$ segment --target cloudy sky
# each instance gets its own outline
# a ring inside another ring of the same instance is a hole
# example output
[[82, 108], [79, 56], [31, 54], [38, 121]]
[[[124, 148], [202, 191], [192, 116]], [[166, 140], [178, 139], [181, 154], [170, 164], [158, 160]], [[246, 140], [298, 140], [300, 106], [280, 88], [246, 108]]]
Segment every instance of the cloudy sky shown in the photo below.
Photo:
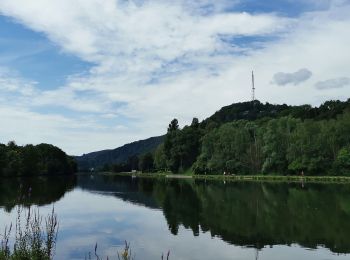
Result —
[[318, 105], [328, 99], [346, 99], [350, 97], [350, 0], [106, 0], [0, 0], [0, 142], [5, 143], [14, 139], [18, 144], [47, 142], [59, 146], [70, 154], [76, 155], [102, 149], [117, 147], [125, 143], [165, 133], [167, 125], [172, 118], [178, 118], [181, 126], [190, 123], [192, 117], [205, 118], [223, 106], [236, 102], [246, 101], [251, 98], [251, 69], [255, 71], [257, 98], [262, 102]]

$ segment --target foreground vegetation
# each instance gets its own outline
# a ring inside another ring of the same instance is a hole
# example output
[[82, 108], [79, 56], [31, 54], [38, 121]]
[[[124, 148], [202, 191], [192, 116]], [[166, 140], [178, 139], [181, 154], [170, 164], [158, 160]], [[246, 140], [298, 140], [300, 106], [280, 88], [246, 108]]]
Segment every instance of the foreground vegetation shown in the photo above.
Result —
[[[43, 224], [43, 219], [38, 210], [31, 210], [30, 206], [28, 210], [21, 206], [17, 206], [17, 215], [16, 222], [14, 226], [14, 242], [10, 243], [13, 228], [12, 224], [4, 229], [4, 233], [0, 235], [0, 260], [53, 260], [59, 225], [57, 217], [53, 207], [51, 214], [46, 217]], [[125, 246], [121, 253], [117, 252], [118, 260], [133, 260], [129, 243], [125, 242]], [[98, 255], [97, 248], [97, 244], [96, 244], [93, 258], [90, 252], [84, 259], [103, 259]], [[13, 244], [12, 248], [9, 244]]]
[[57, 147], [47, 144], [18, 146], [15, 142], [10, 142], [6, 145], [0, 143], [0, 177], [5, 176], [26, 175], [30, 176], [44, 174], [50, 175], [59, 174], [71, 174], [77, 171], [77, 166], [74, 159]]
[[[5, 226], [3, 234], [0, 234], [0, 260], [50, 260], [54, 259], [56, 242], [59, 228], [59, 224], [57, 216], [53, 207], [51, 213], [43, 220], [38, 209], [32, 210], [30, 206], [27, 210], [24, 206], [18, 205], [17, 208], [17, 217], [14, 225]], [[121, 252], [117, 252], [118, 260], [134, 260], [129, 243], [125, 240], [125, 245]], [[94, 259], [99, 260], [104, 258], [99, 256], [96, 243], [94, 251], [94, 254], [89, 253], [84, 259]], [[166, 255], [162, 254], [161, 259], [164, 260], [169, 260], [170, 250]], [[29, 192], [28, 196], [23, 196], [30, 198], [31, 196]], [[21, 200], [20, 204], [23, 203]]]
[[[51, 214], [45, 218], [45, 224], [43, 228], [42, 218], [39, 213], [39, 211], [28, 209], [23, 218], [22, 215], [25, 208], [18, 206], [16, 222], [14, 228], [15, 236], [12, 249], [10, 247], [10, 240], [13, 226], [6, 227], [1, 239], [0, 256], [0, 260], [29, 260], [33, 259], [38, 260], [48, 260], [53, 258], [58, 230], [58, 222], [57, 217], [53, 209]], [[22, 222], [24, 218], [24, 224]]]
[[184, 173], [190, 170], [199, 175], [231, 174], [250, 175], [262, 174], [267, 175], [274, 175], [343, 176], [350, 175], [350, 98], [347, 102], [335, 101], [329, 101], [316, 108], [307, 105], [297, 106], [263, 104], [258, 101], [233, 104], [222, 109], [209, 118], [200, 123], [195, 117], [190, 125], [180, 129], [177, 119], [172, 120], [168, 127], [164, 142], [160, 145], [154, 153], [146, 153], [141, 156], [130, 157], [126, 162], [112, 165], [106, 165], [103, 170], [118, 172], [133, 170], [140, 170], [144, 172], [167, 171], [174, 173]]

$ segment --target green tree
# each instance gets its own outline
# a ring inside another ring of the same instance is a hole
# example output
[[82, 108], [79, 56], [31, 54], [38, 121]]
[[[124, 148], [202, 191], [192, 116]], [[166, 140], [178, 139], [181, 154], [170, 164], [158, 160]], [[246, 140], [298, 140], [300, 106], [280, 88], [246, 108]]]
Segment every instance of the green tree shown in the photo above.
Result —
[[5, 175], [9, 176], [14, 175], [28, 175], [51, 174], [63, 174], [61, 173], [69, 174], [77, 171], [77, 166], [75, 161], [72, 157], [68, 156], [60, 149], [52, 145], [46, 144], [18, 146], [14, 141], [10, 141], [7, 146], [0, 144], [0, 175]]
[[350, 147], [345, 147], [341, 149], [340, 149], [336, 158], [335, 163], [336, 167], [338, 171], [336, 172], [339, 174], [346, 175], [350, 175]]
[[157, 148], [154, 155], [154, 160], [155, 168], [158, 170], [166, 171], [167, 169], [167, 160], [166, 155], [164, 149], [164, 144], [160, 144]]
[[171, 132], [175, 131], [179, 129], [178, 121], [177, 119], [173, 119], [169, 125], [168, 128], [168, 133]]
[[154, 170], [154, 162], [153, 155], [151, 153], [147, 153], [143, 155], [142, 155], [139, 162], [139, 169], [144, 172], [150, 172]]
[[288, 166], [287, 153], [289, 149], [291, 136], [293, 132], [297, 127], [301, 120], [288, 117], [283, 117], [279, 119], [273, 119], [267, 122], [267, 123], [263, 130], [263, 146], [264, 160], [262, 170], [265, 173], [281, 173], [285, 172]]

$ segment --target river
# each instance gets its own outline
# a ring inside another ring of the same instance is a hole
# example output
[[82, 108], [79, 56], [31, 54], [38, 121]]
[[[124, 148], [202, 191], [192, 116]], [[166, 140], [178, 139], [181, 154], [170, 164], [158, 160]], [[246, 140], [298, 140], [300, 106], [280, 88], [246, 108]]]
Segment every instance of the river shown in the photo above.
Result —
[[56, 249], [55, 259], [84, 259], [89, 252], [93, 253], [96, 242], [99, 256], [111, 259], [117, 259], [116, 252], [123, 248], [125, 239], [130, 243], [135, 260], [161, 259], [161, 255], [170, 251], [170, 259], [202, 259], [277, 260], [350, 259], [350, 184], [335, 184], [232, 182], [180, 179], [133, 178], [129, 177], [94, 175], [78, 175], [73, 177], [35, 178], [9, 178], [0, 180], [0, 232], [3, 232], [5, 226], [15, 222], [18, 204], [39, 208], [41, 215], [46, 216], [54, 207], [59, 219], [59, 230]]

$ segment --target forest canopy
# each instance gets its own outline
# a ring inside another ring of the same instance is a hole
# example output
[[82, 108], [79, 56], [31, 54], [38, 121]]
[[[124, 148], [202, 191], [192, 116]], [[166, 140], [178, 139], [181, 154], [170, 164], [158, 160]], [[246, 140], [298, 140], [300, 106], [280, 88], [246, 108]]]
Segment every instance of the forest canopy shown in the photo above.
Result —
[[30, 145], [19, 146], [14, 142], [12, 141], [7, 144], [0, 144], [0, 176], [5, 176], [26, 175], [30, 176], [44, 174], [50, 175], [61, 174], [71, 174], [77, 171], [77, 167], [74, 158], [69, 156], [59, 148], [49, 144]]
[[171, 120], [163, 146], [159, 146], [155, 154], [155, 167], [168, 169], [175, 173], [182, 172], [190, 169], [197, 174], [258, 174], [299, 174], [303, 173], [311, 175], [350, 175], [350, 100], [345, 102], [337, 101], [328, 101], [316, 108], [307, 105], [297, 106], [263, 104], [258, 101], [239, 103], [223, 108], [212, 116], [200, 123], [194, 118], [192, 124], [180, 130], [177, 119]]
[[[106, 164], [94, 170], [121, 172], [128, 172], [138, 170], [145, 172], [162, 172], [206, 174], [228, 174], [251, 175], [262, 174], [293, 175], [303, 174], [310, 175], [350, 175], [350, 99], [344, 102], [336, 100], [328, 101], [316, 108], [309, 105], [291, 106], [285, 104], [277, 105], [256, 101], [236, 103], [222, 108], [210, 117], [201, 122], [194, 117], [190, 125], [180, 128], [178, 120], [174, 119], [168, 124], [166, 136], [145, 140], [126, 145], [112, 151], [118, 151], [122, 149], [129, 152], [124, 154], [125, 160], [107, 164], [107, 159], [115, 158], [110, 155], [102, 155], [103, 151], [89, 155], [97, 155], [104, 157]], [[150, 144], [145, 146], [146, 140]]]

